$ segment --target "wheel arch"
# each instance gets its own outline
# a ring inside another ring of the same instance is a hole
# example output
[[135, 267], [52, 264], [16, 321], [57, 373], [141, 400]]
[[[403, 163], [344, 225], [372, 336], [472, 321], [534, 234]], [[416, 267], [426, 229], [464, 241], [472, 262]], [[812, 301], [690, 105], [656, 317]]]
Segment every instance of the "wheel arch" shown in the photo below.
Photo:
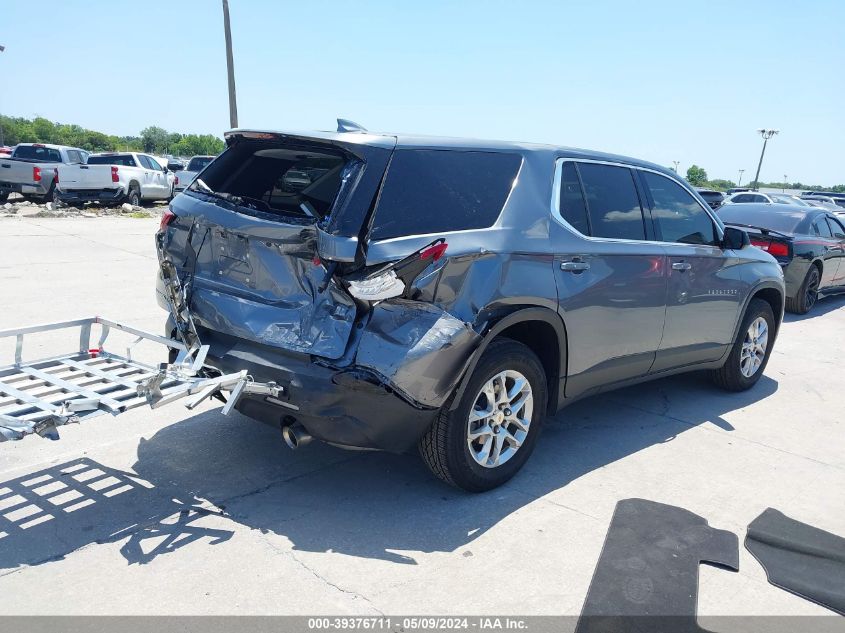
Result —
[[[543, 365], [548, 385], [548, 410], [550, 414], [556, 412], [562, 399], [562, 380], [566, 377], [567, 357], [567, 336], [564, 323], [559, 314], [548, 308], [531, 306], [517, 309], [488, 325], [481, 343], [470, 358], [463, 376], [457, 387], [450, 409], [455, 409], [463, 396], [466, 387], [482, 355], [491, 342], [498, 338], [510, 338], [526, 345], [537, 355]], [[549, 337], [557, 344], [548, 345]]]

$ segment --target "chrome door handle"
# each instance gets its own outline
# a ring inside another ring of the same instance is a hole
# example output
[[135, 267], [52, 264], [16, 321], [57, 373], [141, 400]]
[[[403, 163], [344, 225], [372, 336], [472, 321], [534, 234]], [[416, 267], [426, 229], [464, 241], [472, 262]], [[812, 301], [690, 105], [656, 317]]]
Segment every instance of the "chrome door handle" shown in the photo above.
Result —
[[672, 270], [686, 271], [692, 269], [692, 264], [685, 262], [676, 262], [672, 264]]
[[586, 262], [578, 261], [572, 261], [568, 262], [561, 262], [561, 270], [572, 272], [578, 272], [587, 270], [590, 268], [590, 264]]

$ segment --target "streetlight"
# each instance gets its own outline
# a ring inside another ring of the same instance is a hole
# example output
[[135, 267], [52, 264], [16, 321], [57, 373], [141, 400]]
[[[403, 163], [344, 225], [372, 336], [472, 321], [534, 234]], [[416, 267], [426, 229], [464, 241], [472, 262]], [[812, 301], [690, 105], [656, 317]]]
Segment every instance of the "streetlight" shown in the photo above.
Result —
[[764, 141], [758, 166], [752, 189], [758, 190], [759, 186], [759, 175], [768, 140], [775, 135], [779, 133], [779, 130], [769, 129], [758, 129], [757, 131], [762, 137]]
[[677, 175], [678, 171], [679, 161], [672, 161], [674, 165], [674, 170], [676, 173]]
[[[0, 146], [5, 146], [3, 127], [4, 126], [0, 125]], [[0, 46], [0, 52], [4, 52], [5, 50], [5, 46], [1, 45]]]
[[737, 188], [741, 185], [741, 181], [742, 175], [743, 174], [745, 170], [743, 169], [739, 169], [739, 175], [737, 184]]
[[228, 0], [222, 0], [224, 19], [225, 42], [226, 48], [229, 99], [230, 121], [230, 128], [238, 128], [238, 120], [236, 100], [235, 83], [233, 63], [232, 43], [231, 38]]

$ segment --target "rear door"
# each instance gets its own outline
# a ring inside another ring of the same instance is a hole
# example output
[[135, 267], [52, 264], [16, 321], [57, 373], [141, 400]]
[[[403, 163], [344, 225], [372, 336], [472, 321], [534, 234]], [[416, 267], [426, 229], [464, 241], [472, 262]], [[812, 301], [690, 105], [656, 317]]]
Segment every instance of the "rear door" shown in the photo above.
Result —
[[721, 234], [706, 208], [681, 184], [668, 176], [648, 170], [639, 170], [640, 178], [646, 192], [656, 238], [661, 241], [668, 256], [668, 287], [665, 324], [653, 371], [657, 372], [676, 367], [719, 359], [732, 340], [742, 301], [747, 294], [747, 285], [742, 279], [737, 254], [720, 248]]
[[843, 253], [843, 239], [835, 236], [834, 229], [836, 229], [836, 233], [842, 234], [841, 230], [837, 228], [838, 222], [831, 217], [820, 215], [814, 221], [812, 225], [813, 232], [822, 243], [823, 253], [823, 268], [821, 280], [819, 285], [820, 289], [840, 285], [842, 281], [841, 273]]
[[654, 240], [643, 214], [644, 201], [631, 169], [624, 165], [559, 159], [556, 170], [556, 183], [551, 232], [560, 311], [566, 325], [569, 348], [566, 397], [574, 397], [598, 387], [647, 374], [653, 364], [663, 331], [667, 283], [665, 267], [666, 257], [662, 246]]
[[837, 218], [832, 215], [827, 215], [827, 222], [832, 232], [833, 238], [837, 243], [835, 248], [838, 254], [838, 258], [839, 262], [837, 271], [834, 276], [834, 285], [841, 286], [845, 285], [845, 223], [839, 218]]

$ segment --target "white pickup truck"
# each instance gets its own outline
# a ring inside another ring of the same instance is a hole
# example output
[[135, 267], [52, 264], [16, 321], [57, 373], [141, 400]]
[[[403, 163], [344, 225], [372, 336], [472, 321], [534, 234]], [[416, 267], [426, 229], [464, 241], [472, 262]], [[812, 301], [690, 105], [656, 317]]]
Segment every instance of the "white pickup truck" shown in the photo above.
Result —
[[0, 203], [5, 202], [10, 193], [18, 193], [29, 199], [35, 199], [55, 202], [57, 194], [57, 167], [62, 164], [81, 164], [86, 162], [89, 153], [82, 149], [58, 145], [35, 143], [21, 143], [15, 149], [11, 156], [0, 158]]
[[143, 153], [125, 152], [120, 153], [110, 152], [89, 155], [86, 165], [64, 165], [59, 167], [59, 186], [58, 197], [61, 202], [68, 204], [81, 204], [87, 202], [97, 202], [105, 204], [118, 204], [124, 201], [137, 206], [144, 201], [159, 200], [167, 200], [172, 199], [175, 176], [151, 156]]

